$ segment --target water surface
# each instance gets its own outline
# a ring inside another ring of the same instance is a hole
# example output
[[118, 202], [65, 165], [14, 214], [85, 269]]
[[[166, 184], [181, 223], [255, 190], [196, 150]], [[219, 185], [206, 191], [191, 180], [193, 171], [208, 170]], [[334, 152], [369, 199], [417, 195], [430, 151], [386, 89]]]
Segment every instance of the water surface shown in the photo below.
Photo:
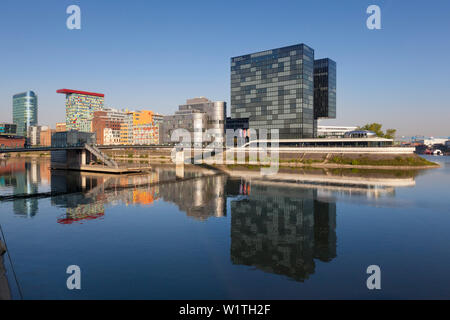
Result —
[[[392, 173], [387, 176], [378, 172], [324, 172], [304, 173], [303, 181], [269, 181], [232, 177], [196, 168], [186, 168], [181, 179], [173, 167], [155, 167], [155, 171], [148, 175], [112, 176], [61, 171], [50, 171], [48, 161], [43, 159], [3, 159], [0, 164], [0, 221], [9, 251], [4, 260], [13, 297], [29, 299], [237, 299], [450, 298], [450, 157], [431, 157], [431, 161], [440, 161], [441, 168], [409, 173]], [[379, 264], [382, 273], [381, 290], [371, 291], [366, 288], [366, 267]], [[82, 289], [70, 291], [66, 286], [68, 265], [79, 265], [82, 271]], [[322, 182], [327, 176], [354, 179], [354, 183]]]

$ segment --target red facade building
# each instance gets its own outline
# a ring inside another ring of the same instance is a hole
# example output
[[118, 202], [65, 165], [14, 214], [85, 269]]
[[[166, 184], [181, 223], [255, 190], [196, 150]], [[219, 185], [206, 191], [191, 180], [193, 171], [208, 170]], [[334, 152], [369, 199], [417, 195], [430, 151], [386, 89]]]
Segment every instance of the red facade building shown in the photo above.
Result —
[[25, 139], [24, 137], [10, 136], [4, 135], [0, 135], [0, 148], [23, 148], [25, 144]]

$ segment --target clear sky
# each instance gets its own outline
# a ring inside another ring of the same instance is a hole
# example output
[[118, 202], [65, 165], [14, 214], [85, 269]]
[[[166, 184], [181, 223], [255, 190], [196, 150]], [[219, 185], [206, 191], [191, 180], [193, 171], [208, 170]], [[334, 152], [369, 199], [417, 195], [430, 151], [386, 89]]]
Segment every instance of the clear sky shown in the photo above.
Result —
[[[12, 94], [29, 90], [35, 91], [39, 97], [39, 124], [53, 126], [65, 119], [64, 95], [56, 94], [57, 89], [65, 88], [105, 93], [105, 106], [117, 108], [148, 109], [164, 114], [172, 114], [187, 98], [203, 96], [216, 100], [230, 101], [230, 57], [300, 43], [304, 43], [314, 48], [316, 58], [329, 57], [337, 62], [337, 119], [321, 122], [330, 125], [362, 125], [369, 122], [380, 122], [386, 127], [397, 128], [400, 135], [450, 136], [450, 105], [448, 96], [450, 89], [450, 1], [396, 0], [328, 0], [265, 1], [239, 0], [204, 1], [98, 0], [1, 0], [0, 8], [0, 121], [12, 121]], [[66, 25], [66, 8], [73, 3], [81, 7], [82, 21], [81, 30], [67, 30]], [[374, 3], [381, 7], [381, 30], [369, 30], [366, 26], [366, 7]]]

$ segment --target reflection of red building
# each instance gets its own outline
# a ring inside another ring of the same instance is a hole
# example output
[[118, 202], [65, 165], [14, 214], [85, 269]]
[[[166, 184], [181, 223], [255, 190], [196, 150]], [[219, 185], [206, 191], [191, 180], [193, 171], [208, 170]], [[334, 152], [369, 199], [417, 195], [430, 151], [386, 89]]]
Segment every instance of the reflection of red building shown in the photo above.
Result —
[[68, 217], [59, 219], [56, 221], [60, 224], [71, 224], [77, 222], [79, 222], [85, 220], [92, 220], [100, 218], [104, 216], [104, 212], [102, 212], [94, 215], [92, 215], [85, 217]]
[[92, 220], [100, 218], [104, 216], [105, 214], [104, 212], [100, 212], [95, 215], [92, 215], [85, 217], [70, 218], [70, 217], [58, 219], [58, 223], [61, 224], [70, 224], [84, 220]]
[[41, 184], [44, 184], [49, 185], [50, 183], [51, 177], [50, 164], [48, 160], [39, 160], [41, 161], [40, 164], [39, 169], [40, 167], [40, 174]]
[[16, 159], [13, 161], [9, 161], [2, 163], [0, 163], [0, 175], [6, 175], [21, 172], [25, 172], [25, 162], [24, 158], [23, 160]]
[[66, 216], [57, 220], [58, 224], [70, 224], [78, 222], [81, 223], [85, 221], [93, 220], [101, 218], [104, 216], [104, 206], [102, 202], [94, 202], [96, 203], [85, 204], [81, 204], [74, 208], [67, 208]]
[[0, 138], [0, 147], [3, 148], [23, 148], [25, 143], [25, 139], [24, 137], [20, 137], [12, 136], [1, 135]]

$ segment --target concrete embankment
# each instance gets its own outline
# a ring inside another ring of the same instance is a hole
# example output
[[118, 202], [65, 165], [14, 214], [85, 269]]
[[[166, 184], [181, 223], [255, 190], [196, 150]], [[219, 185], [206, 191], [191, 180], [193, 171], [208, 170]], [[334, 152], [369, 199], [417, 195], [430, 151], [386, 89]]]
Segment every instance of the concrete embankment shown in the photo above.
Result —
[[1, 239], [0, 241], [0, 300], [9, 300], [11, 299], [11, 295], [9, 286], [6, 274], [6, 270], [4, 264], [4, 257], [6, 252], [6, 248]]
[[17, 158], [50, 158], [51, 156], [49, 152], [39, 152], [35, 151], [37, 152], [20, 152], [8, 153], [4, 153], [0, 155], [0, 159]]
[[[383, 153], [342, 153], [308, 152], [284, 152], [280, 151], [278, 155], [278, 163], [279, 167], [298, 168], [305, 167], [326, 168], [376, 169], [389, 170], [394, 169], [399, 170], [426, 169], [439, 167], [438, 164], [428, 161], [416, 154], [411, 153], [407, 154]], [[139, 162], [152, 164], [167, 163], [172, 163], [171, 156], [171, 149], [166, 148], [164, 149], [141, 150], [111, 151], [106, 152], [110, 157], [118, 161]], [[258, 162], [250, 161], [250, 155], [247, 151], [239, 156], [234, 154], [234, 163], [239, 165], [258, 166], [265, 165], [274, 155], [269, 153], [263, 157], [258, 153]], [[212, 164], [213, 157], [202, 160], [207, 164]], [[223, 163], [226, 163], [226, 154], [223, 152]]]
[[[324, 168], [372, 169], [387, 170], [409, 170], [437, 168], [439, 164], [431, 162], [415, 154], [351, 154], [329, 153], [302, 153], [279, 153], [277, 162], [279, 167], [294, 168], [305, 168], [303, 167]], [[267, 166], [273, 158], [273, 155], [269, 154], [264, 158], [258, 155], [258, 161], [251, 161], [248, 153], [242, 157], [234, 156], [234, 165], [254, 167]], [[165, 154], [161, 153], [157, 155], [149, 154], [141, 154], [128, 158], [128, 161], [142, 161], [150, 163], [171, 163], [170, 153], [166, 152]], [[214, 164], [214, 156], [203, 160], [204, 164]], [[123, 161], [127, 159], [123, 157], [114, 158]], [[224, 155], [223, 160], [223, 164], [228, 163]]]
[[[293, 168], [300, 167], [331, 168], [369, 169], [400, 170], [425, 169], [439, 167], [439, 165], [429, 161], [415, 154], [383, 154], [357, 153], [353, 154], [333, 153], [301, 153], [293, 154], [279, 153], [278, 165], [281, 167], [289, 167]], [[248, 157], [244, 158], [247, 165], [267, 165], [271, 162], [270, 156], [257, 162], [251, 162]]]

